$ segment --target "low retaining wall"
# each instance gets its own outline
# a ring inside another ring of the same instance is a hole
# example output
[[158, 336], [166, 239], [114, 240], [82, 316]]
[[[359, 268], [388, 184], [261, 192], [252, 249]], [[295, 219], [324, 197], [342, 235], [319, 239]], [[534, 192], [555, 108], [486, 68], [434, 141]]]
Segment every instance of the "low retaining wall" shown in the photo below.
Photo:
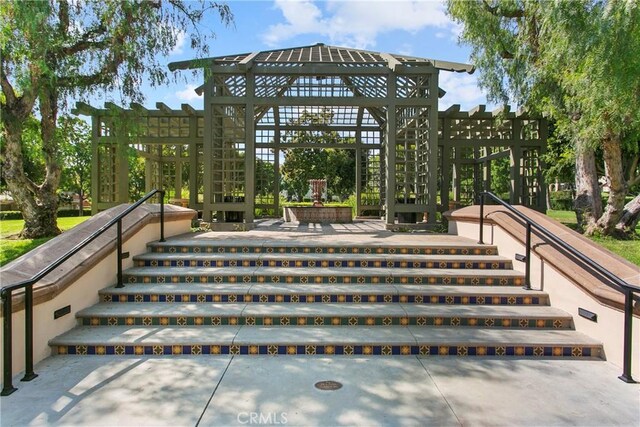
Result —
[[[77, 326], [75, 313], [98, 302], [98, 291], [116, 283], [117, 262], [116, 251], [116, 227], [114, 226], [52, 272], [42, 280], [34, 285], [34, 364], [50, 356], [49, 340]], [[128, 207], [130, 205], [121, 205], [102, 212], [8, 264], [0, 269], [3, 284], [10, 284], [29, 279], [48, 264], [54, 261]], [[147, 243], [159, 239], [159, 205], [144, 204], [123, 219], [123, 251], [131, 253], [128, 259], [123, 260], [123, 268], [133, 267], [132, 256], [147, 252]], [[14, 291], [12, 313], [13, 374], [24, 371], [24, 291]], [[165, 204], [165, 237], [186, 233], [190, 231], [192, 219], [198, 214], [193, 210]], [[70, 313], [54, 319], [54, 311], [70, 305]], [[0, 342], [2, 342], [2, 332], [0, 327]]]
[[[532, 234], [531, 287], [548, 292], [552, 306], [563, 310], [572, 315], [576, 330], [602, 342], [607, 360], [621, 368], [623, 357], [623, 330], [624, 322], [623, 309], [624, 295], [605, 284], [578, 261], [538, 237], [534, 230]], [[640, 284], [640, 268], [621, 258], [558, 222], [534, 210], [521, 206], [515, 208], [590, 258], [629, 283]], [[484, 243], [497, 245], [500, 255], [514, 259], [516, 254], [525, 254], [526, 228], [514, 215], [500, 206], [485, 206], [483, 237]], [[459, 210], [446, 212], [445, 215], [449, 221], [449, 232], [478, 241], [479, 232], [479, 206], [470, 206]], [[640, 376], [640, 303], [637, 296], [634, 305], [632, 370], [634, 377]], [[597, 314], [596, 322], [581, 317], [578, 313], [580, 307]], [[514, 268], [524, 273], [524, 263], [515, 261]]]
[[286, 222], [313, 223], [350, 223], [353, 221], [352, 216], [352, 207], [331, 207], [333, 206], [315, 207], [310, 206], [306, 207], [284, 207], [284, 217]]

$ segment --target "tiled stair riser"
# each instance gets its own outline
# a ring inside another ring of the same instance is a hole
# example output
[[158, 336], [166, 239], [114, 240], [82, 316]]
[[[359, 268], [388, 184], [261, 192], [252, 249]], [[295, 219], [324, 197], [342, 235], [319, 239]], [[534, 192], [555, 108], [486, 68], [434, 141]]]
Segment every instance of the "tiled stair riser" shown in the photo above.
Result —
[[393, 255], [397, 254], [406, 255], [497, 255], [497, 250], [495, 246], [463, 247], [454, 247], [450, 246], [436, 247], [427, 246], [423, 247], [378, 247], [374, 248], [366, 246], [311, 246], [307, 247], [299, 246], [224, 246], [196, 245], [162, 245], [157, 243], [148, 245], [153, 253], [173, 254], [178, 253], [211, 254], [312, 254], [332, 254]]
[[453, 345], [370, 345], [365, 343], [358, 345], [326, 344], [322, 345], [280, 345], [276, 344], [264, 345], [185, 345], [178, 344], [170, 345], [61, 345], [53, 347], [53, 352], [57, 354], [88, 355], [232, 355], [329, 355], [352, 356], [432, 356], [484, 357], [550, 357], [589, 358], [602, 356], [600, 347], [584, 345], [576, 346], [535, 346], [471, 345], [467, 346]]
[[[523, 275], [513, 269], [512, 261], [499, 256], [496, 247], [475, 245], [439, 246], [382, 247], [323, 245], [226, 243], [215, 245], [179, 241], [150, 244], [151, 252], [134, 258], [134, 267], [124, 273], [124, 290], [112, 288], [100, 292], [102, 304], [80, 312], [78, 333], [51, 342], [53, 353], [81, 355], [305, 355], [376, 356], [415, 355], [515, 357], [602, 357], [601, 346], [592, 340], [576, 337], [571, 316], [549, 306], [548, 296], [543, 292], [522, 291]], [[470, 332], [476, 339], [456, 338]], [[235, 330], [238, 335], [225, 333], [225, 328]], [[522, 333], [528, 334], [522, 340], [516, 336]], [[539, 334], [553, 334], [538, 340]], [[487, 334], [495, 337], [486, 342]]]
[[376, 304], [387, 303], [434, 304], [465, 305], [546, 305], [549, 300], [545, 297], [499, 296], [480, 296], [466, 295], [462, 296], [440, 295], [357, 294], [297, 295], [271, 294], [256, 294], [252, 295], [242, 294], [189, 294], [185, 295], [177, 294], [153, 294], [150, 289], [150, 293], [128, 294], [109, 293], [101, 295], [101, 302], [125, 303], [156, 302], [177, 303], [236, 303], [240, 302], [251, 303], [366, 303]]
[[181, 260], [171, 259], [169, 254], [165, 259], [135, 259], [136, 266], [141, 267], [265, 267], [300, 268], [398, 268], [431, 269], [435, 268], [444, 269], [471, 269], [502, 270], [512, 268], [512, 263], [508, 261], [486, 262], [456, 261], [391, 261], [379, 260], [375, 261], [361, 260], [324, 260], [320, 261], [312, 260], [284, 259], [278, 260], [242, 259], [220, 260], [195, 259], [191, 260]]
[[81, 318], [81, 324], [87, 326], [224, 326], [229, 325], [252, 326], [394, 326], [443, 326], [466, 327], [567, 329], [571, 327], [571, 321], [567, 319], [551, 318], [546, 319], [526, 318], [478, 317], [469, 318], [459, 317], [401, 316], [301, 316], [276, 316], [131, 316], [85, 317]]
[[305, 274], [287, 275], [275, 274], [271, 275], [255, 274], [231, 274], [227, 275], [215, 274], [205, 274], [193, 275], [189, 273], [176, 271], [169, 274], [149, 275], [125, 273], [123, 282], [132, 284], [137, 283], [225, 283], [233, 284], [238, 283], [278, 283], [301, 284], [417, 284], [481, 286], [489, 285], [496, 286], [521, 286], [523, 282], [522, 276], [518, 273], [511, 275], [503, 275], [499, 277], [485, 276], [422, 275], [418, 274], [410, 275], [391, 275], [387, 274], [381, 275], [368, 274], [350, 275], [309, 275]]

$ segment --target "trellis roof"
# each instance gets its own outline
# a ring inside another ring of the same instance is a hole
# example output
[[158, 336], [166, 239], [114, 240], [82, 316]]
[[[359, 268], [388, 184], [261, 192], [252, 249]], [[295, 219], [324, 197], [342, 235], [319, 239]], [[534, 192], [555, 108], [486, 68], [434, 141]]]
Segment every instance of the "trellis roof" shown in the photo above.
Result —
[[342, 64], [354, 66], [385, 66], [395, 64], [401, 64], [407, 66], [414, 66], [423, 65], [432, 66], [440, 70], [473, 73], [475, 69], [473, 65], [467, 64], [379, 52], [334, 46], [319, 43], [314, 45], [230, 55], [174, 62], [169, 64], [169, 70], [202, 68], [212, 64], [219, 65], [237, 65], [249, 63], [275, 65], [280, 64], [284, 65], [293, 64]]

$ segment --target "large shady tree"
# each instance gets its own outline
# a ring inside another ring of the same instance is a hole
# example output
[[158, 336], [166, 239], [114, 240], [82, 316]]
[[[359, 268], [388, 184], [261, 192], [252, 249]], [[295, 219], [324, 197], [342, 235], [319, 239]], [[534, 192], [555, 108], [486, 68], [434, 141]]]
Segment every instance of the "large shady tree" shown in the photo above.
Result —
[[[640, 125], [640, 6], [637, 2], [621, 0], [602, 0], [541, 2], [524, 0], [448, 0], [448, 13], [463, 26], [460, 40], [472, 46], [472, 61], [483, 71], [479, 81], [488, 92], [491, 100], [501, 102], [514, 101], [554, 120], [558, 133], [575, 148], [576, 197], [575, 205], [579, 223], [587, 233], [619, 234], [629, 232], [633, 223], [635, 203], [623, 204], [629, 189], [638, 183], [638, 162], [632, 163], [625, 174], [623, 152], [637, 156]], [[595, 152], [596, 148], [602, 148], [605, 175], [610, 192], [605, 208], [601, 203]]]
[[[58, 114], [66, 108], [65, 101], [71, 97], [83, 98], [99, 90], [119, 93], [122, 99], [140, 102], [143, 98], [140, 88], [145, 78], [153, 85], [165, 84], [171, 77], [158, 59], [169, 54], [185, 36], [198, 55], [206, 54], [209, 40], [216, 35], [211, 30], [213, 17], [228, 25], [232, 20], [231, 12], [227, 5], [201, 0], [166, 0], [144, 1], [118, 0], [42, 0], [34, 1], [6, 0], [0, 2], [0, 63], [1, 151], [2, 171], [8, 187], [23, 214], [25, 225], [21, 235], [30, 238], [57, 234], [57, 190], [61, 177], [60, 144], [57, 136]], [[35, 181], [25, 174], [22, 145], [22, 134], [28, 121], [35, 114], [39, 118], [44, 164], [43, 179]]]

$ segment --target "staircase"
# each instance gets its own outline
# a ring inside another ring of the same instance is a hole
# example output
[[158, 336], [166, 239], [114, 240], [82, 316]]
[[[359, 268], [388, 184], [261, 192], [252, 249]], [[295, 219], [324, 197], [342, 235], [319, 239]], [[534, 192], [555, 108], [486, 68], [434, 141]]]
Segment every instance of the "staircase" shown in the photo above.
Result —
[[352, 243], [338, 238], [319, 240], [303, 236], [287, 240], [251, 238], [245, 233], [232, 238], [216, 238], [214, 233], [212, 238], [177, 238], [149, 244], [150, 252], [134, 258], [135, 267], [125, 271], [123, 288], [106, 288], [99, 294], [101, 302], [77, 313], [79, 326], [50, 341], [54, 354], [97, 355], [174, 355], [178, 354], [287, 355], [400, 355], [559, 357], [602, 357], [601, 344], [573, 330], [571, 315], [550, 306], [548, 295], [543, 292], [522, 290], [523, 275], [513, 269], [512, 261], [498, 255], [496, 247], [478, 244], [457, 236], [397, 235], [392, 239], [371, 237], [364, 243]]

